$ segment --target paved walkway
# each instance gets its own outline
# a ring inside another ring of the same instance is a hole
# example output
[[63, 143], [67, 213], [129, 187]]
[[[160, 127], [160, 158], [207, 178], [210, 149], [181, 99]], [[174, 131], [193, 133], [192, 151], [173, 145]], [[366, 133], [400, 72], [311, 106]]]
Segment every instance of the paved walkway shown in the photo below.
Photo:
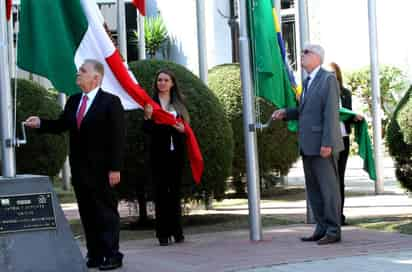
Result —
[[[343, 228], [342, 243], [324, 246], [319, 246], [315, 243], [304, 243], [299, 241], [299, 237], [312, 234], [313, 225], [291, 225], [264, 229], [262, 242], [250, 242], [248, 230], [187, 235], [184, 244], [173, 244], [167, 247], [160, 247], [155, 239], [122, 242], [121, 249], [125, 254], [124, 267], [117, 271], [174, 272], [196, 272], [225, 271], [259, 272], [326, 271], [358, 271], [362, 272], [377, 271], [399, 272], [412, 271], [412, 235], [406, 235], [361, 229], [349, 226]], [[412, 201], [399, 186], [395, 180], [392, 162], [388, 158], [384, 161], [385, 195], [374, 196], [374, 185], [361, 169], [362, 163], [357, 157], [350, 159], [347, 172], [347, 191], [361, 196], [348, 197], [345, 207], [345, 213], [348, 218], [382, 215], [410, 215], [412, 210]], [[262, 201], [261, 206], [262, 214], [277, 214], [284, 216], [306, 217], [306, 201]], [[224, 205], [214, 210], [196, 210], [192, 213], [248, 213], [246, 205]], [[288, 175], [288, 186], [303, 186], [303, 172], [299, 161]], [[65, 214], [70, 218], [78, 217], [76, 205], [64, 205]], [[123, 204], [120, 209], [123, 215], [130, 214], [129, 208]]]
[[335, 271], [378, 271], [399, 272], [412, 270], [412, 236], [395, 233], [387, 233], [372, 231], [350, 227], [343, 227], [343, 239], [342, 243], [332, 245], [322, 246], [310, 242], [304, 243], [299, 241], [299, 237], [310, 234], [313, 227], [308, 225], [295, 225], [270, 228], [264, 231], [264, 240], [259, 242], [250, 242], [248, 231], [238, 231], [191, 235], [187, 239], [184, 244], [173, 244], [167, 247], [159, 247], [154, 239], [124, 242], [120, 245], [125, 255], [124, 267], [118, 271], [129, 272], [199, 272], [232, 271], [257, 272], [280, 271]]

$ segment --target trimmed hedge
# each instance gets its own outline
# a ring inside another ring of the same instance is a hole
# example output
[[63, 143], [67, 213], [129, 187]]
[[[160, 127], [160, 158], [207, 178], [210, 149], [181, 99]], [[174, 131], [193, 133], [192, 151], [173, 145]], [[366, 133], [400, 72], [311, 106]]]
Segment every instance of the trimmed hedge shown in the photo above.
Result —
[[406, 93], [404, 97], [401, 100], [396, 108], [388, 126], [388, 132], [386, 136], [386, 139], [390, 154], [395, 159], [396, 175], [402, 186], [409, 191], [412, 191], [412, 123], [412, 86]]
[[[216, 198], [222, 198], [226, 189], [226, 179], [230, 175], [233, 152], [232, 130], [224, 114], [222, 106], [214, 95], [201, 80], [188, 70], [182, 66], [171, 62], [158, 60], [143, 60], [130, 63], [130, 67], [138, 80], [140, 85], [151, 94], [154, 77], [157, 71], [162, 68], [168, 68], [175, 73], [180, 88], [186, 99], [187, 107], [191, 117], [191, 127], [195, 133], [201, 149], [205, 165], [204, 172], [200, 186], [196, 186], [193, 181], [188, 163], [185, 171], [183, 183], [183, 194], [185, 198], [193, 198], [198, 199], [212, 195]], [[125, 170], [122, 175], [122, 182], [120, 188], [121, 197], [127, 199], [135, 199], [137, 194], [144, 192], [147, 198], [151, 199], [152, 185], [150, 179], [150, 170], [147, 162], [149, 154], [144, 150], [145, 135], [142, 130], [143, 114], [141, 110], [127, 112], [127, 144]]]
[[[215, 67], [209, 71], [209, 86], [214, 92], [224, 106], [226, 117], [231, 123], [234, 134], [235, 149], [234, 150], [234, 157], [232, 167], [232, 174], [236, 187], [238, 182], [245, 174], [246, 167], [244, 141], [242, 102], [242, 94], [240, 76], [240, 68], [239, 64], [223, 64]], [[270, 128], [262, 130], [258, 130], [258, 145], [260, 174], [264, 175], [274, 171], [281, 175], [286, 175], [294, 162], [299, 158], [298, 150], [297, 135], [288, 131], [287, 127], [285, 122], [273, 122]], [[262, 118], [261, 122], [265, 122], [276, 108], [271, 104], [262, 99], [258, 98], [258, 105], [260, 109]], [[238, 187], [236, 190], [240, 193], [243, 189]]]
[[[30, 129], [26, 128], [27, 139], [28, 143], [16, 148], [16, 169], [18, 174], [33, 174], [46, 175], [52, 177], [56, 176], [59, 172], [64, 162], [68, 152], [68, 139], [67, 135], [40, 134], [34, 129]], [[52, 119], [57, 118], [62, 110], [57, 101], [57, 93], [46, 89], [37, 83], [28, 80], [18, 79], [17, 82], [17, 114], [16, 112], [18, 133], [21, 133], [20, 125], [29, 115], [37, 115], [43, 118], [47, 118]]]

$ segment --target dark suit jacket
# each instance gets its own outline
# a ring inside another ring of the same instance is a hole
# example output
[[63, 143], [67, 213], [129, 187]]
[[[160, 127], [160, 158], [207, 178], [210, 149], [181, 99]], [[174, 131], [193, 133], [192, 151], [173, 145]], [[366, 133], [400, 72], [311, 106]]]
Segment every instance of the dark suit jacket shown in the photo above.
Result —
[[116, 96], [105, 92], [99, 89], [89, 109], [83, 119], [80, 129], [77, 128], [76, 119], [76, 114], [82, 95], [81, 93], [69, 97], [63, 112], [57, 120], [48, 120], [42, 119], [41, 124], [40, 131], [52, 133], [60, 133], [69, 130], [70, 136], [70, 150], [69, 154], [72, 176], [72, 181], [73, 185], [80, 184], [86, 184], [92, 187], [108, 181], [108, 171], [120, 171], [122, 167], [125, 141], [125, 127], [124, 114], [120, 99]]
[[[347, 89], [342, 87], [340, 95], [341, 103], [342, 107], [352, 110], [352, 97], [351, 92]], [[348, 135], [351, 133], [351, 122], [352, 124], [353, 120], [349, 119], [344, 122], [344, 123], [346, 131]]]
[[304, 155], [312, 156], [316, 156], [320, 155], [320, 150], [321, 146], [325, 146], [332, 147], [333, 153], [337, 154], [344, 149], [339, 122], [339, 90], [338, 83], [335, 76], [321, 67], [308, 89], [302, 102], [298, 108], [290, 108], [286, 110], [286, 120], [299, 120], [299, 146]]
[[[149, 144], [151, 160], [152, 164], [170, 163], [167, 160], [167, 156], [170, 152], [171, 142], [173, 142], [174, 150], [174, 154], [177, 155], [175, 164], [179, 165], [183, 163], [185, 151], [185, 140], [186, 138], [184, 133], [179, 133], [176, 129], [169, 125], [165, 125], [157, 124], [151, 120], [145, 120], [143, 123], [143, 131], [150, 135]], [[153, 100], [160, 104], [159, 98], [154, 95]]]

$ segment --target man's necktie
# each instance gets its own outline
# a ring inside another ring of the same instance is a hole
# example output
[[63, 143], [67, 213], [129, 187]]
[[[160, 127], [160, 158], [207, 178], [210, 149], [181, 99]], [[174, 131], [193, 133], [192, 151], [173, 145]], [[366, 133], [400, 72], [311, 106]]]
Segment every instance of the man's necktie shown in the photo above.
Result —
[[307, 91], [310, 79], [311, 79], [309, 75], [304, 81], [303, 84], [303, 99], [304, 101], [307, 94]]
[[77, 126], [80, 130], [80, 126], [86, 110], [87, 103], [88, 97], [85, 95], [83, 95], [81, 104], [78, 112], [76, 118], [77, 122]]

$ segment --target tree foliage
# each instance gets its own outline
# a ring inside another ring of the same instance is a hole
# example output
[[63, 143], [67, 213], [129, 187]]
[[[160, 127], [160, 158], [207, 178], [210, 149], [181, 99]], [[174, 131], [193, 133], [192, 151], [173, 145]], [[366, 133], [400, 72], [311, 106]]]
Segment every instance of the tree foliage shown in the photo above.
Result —
[[412, 192], [412, 137], [411, 139], [412, 131], [411, 117], [412, 115], [412, 88], [410, 88], [401, 100], [396, 108], [388, 126], [388, 132], [386, 136], [386, 139], [390, 154], [395, 159], [396, 175], [402, 186]]
[[[224, 106], [226, 117], [231, 123], [234, 134], [233, 136], [235, 145], [233, 159], [232, 170], [232, 174], [235, 183], [239, 183], [240, 179], [245, 175], [246, 169], [243, 121], [242, 98], [240, 75], [240, 68], [238, 64], [225, 64], [214, 67], [209, 73], [209, 86], [214, 92]], [[280, 175], [286, 175], [291, 167], [298, 157], [298, 152], [297, 135], [288, 131], [286, 123], [282, 122], [272, 122], [272, 127], [262, 130], [258, 130], [258, 144], [260, 173], [263, 175], [273, 172], [273, 171]], [[261, 113], [262, 122], [266, 122], [276, 108], [273, 105], [260, 98], [257, 101], [257, 108], [259, 108]]]

